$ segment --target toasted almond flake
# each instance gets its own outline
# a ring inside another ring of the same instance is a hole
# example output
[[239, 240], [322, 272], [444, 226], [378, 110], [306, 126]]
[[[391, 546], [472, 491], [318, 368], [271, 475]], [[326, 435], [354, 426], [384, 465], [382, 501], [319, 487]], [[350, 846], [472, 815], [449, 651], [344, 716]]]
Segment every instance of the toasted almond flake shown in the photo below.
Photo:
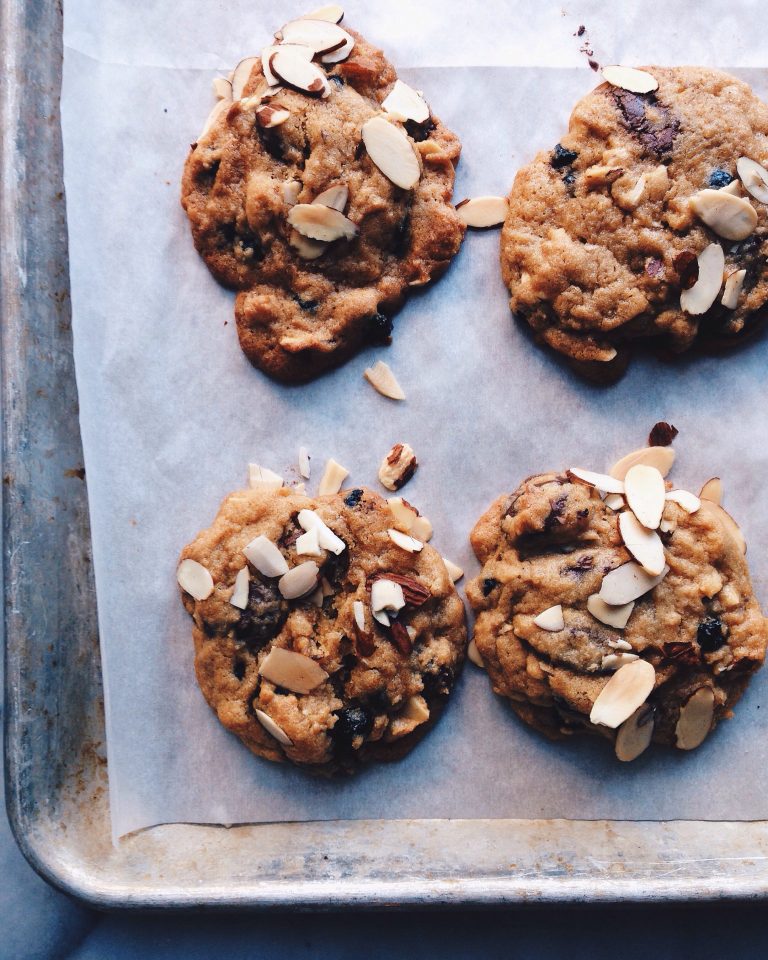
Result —
[[508, 201], [506, 197], [500, 196], [481, 196], [464, 200], [456, 204], [456, 211], [459, 217], [466, 226], [474, 228], [489, 228], [503, 224], [506, 218], [508, 207]]
[[702, 499], [702, 508], [706, 508], [714, 511], [715, 515], [730, 536], [734, 539], [742, 554], [746, 554], [747, 550], [746, 542], [743, 533], [738, 525], [728, 512], [724, 510], [721, 506]]
[[265, 104], [258, 108], [255, 113], [256, 119], [259, 125], [263, 128], [272, 128], [280, 125], [289, 119], [290, 113], [287, 109], [280, 107], [276, 107]]
[[212, 86], [213, 92], [217, 99], [224, 100], [231, 102], [232, 100], [232, 82], [224, 77], [216, 77], [212, 82]]
[[620, 494], [624, 494], [624, 483], [612, 476], [602, 474], [579, 468], [569, 468], [567, 472], [569, 476], [595, 487], [599, 490], [606, 493]]
[[658, 81], [653, 75], [644, 70], [618, 65], [610, 65], [602, 68], [602, 76], [610, 84], [635, 93], [649, 93], [658, 89]]
[[646, 184], [646, 175], [642, 174], [638, 179], [633, 187], [626, 195], [624, 199], [629, 206], [634, 207], [639, 204], [645, 192]]
[[306, 58], [292, 47], [280, 46], [271, 56], [269, 60], [269, 69], [278, 80], [293, 88], [305, 93], [327, 97], [330, 93], [330, 85], [324, 71]]
[[307, 14], [303, 15], [301, 19], [322, 20], [337, 24], [340, 23], [344, 16], [344, 12], [341, 6], [333, 4], [323, 6]]
[[398, 79], [390, 92], [382, 103], [382, 108], [395, 119], [402, 121], [411, 120], [417, 123], [423, 123], [429, 119], [430, 111], [427, 104], [417, 91], [402, 81]]
[[183, 590], [196, 600], [201, 601], [207, 599], [214, 590], [214, 583], [210, 573], [202, 564], [192, 559], [188, 558], [181, 561], [177, 569], [177, 581]]
[[596, 725], [602, 725], [614, 729], [631, 716], [645, 701], [654, 688], [655, 682], [655, 672], [653, 666], [645, 660], [638, 659], [620, 667], [610, 678], [595, 701], [590, 714], [590, 722]]
[[320, 496], [332, 495], [339, 492], [345, 479], [349, 476], [349, 471], [333, 459], [329, 459], [326, 464], [324, 472], [320, 482], [318, 494]]
[[[587, 608], [590, 614], [603, 623], [618, 629], [624, 629], [626, 625], [634, 607], [634, 600], [621, 605], [611, 605], [607, 603], [597, 594], [592, 594], [587, 601]], [[631, 649], [628, 643], [625, 649]], [[620, 641], [613, 641], [618, 645]]]
[[389, 528], [387, 532], [389, 537], [395, 545], [408, 552], [413, 553], [420, 552], [423, 548], [424, 544], [420, 541], [394, 528]]
[[431, 523], [427, 517], [420, 515], [414, 521], [410, 532], [419, 539], [427, 543], [432, 538], [433, 532], [433, 528]]
[[242, 551], [251, 564], [265, 577], [276, 577], [284, 575], [288, 570], [288, 564], [278, 547], [264, 535], [259, 535], [248, 543]]
[[306, 532], [316, 531], [318, 535], [319, 546], [337, 555], [341, 554], [346, 548], [345, 542], [330, 529], [316, 512], [308, 509], [302, 509], [297, 516], [298, 523]]
[[742, 183], [751, 196], [764, 204], [768, 204], [768, 170], [755, 160], [743, 156], [738, 159], [736, 166], [737, 172]]
[[612, 477], [619, 480], [624, 480], [629, 469], [636, 464], [642, 464], [653, 467], [659, 471], [662, 477], [666, 477], [675, 461], [675, 452], [671, 447], [651, 446], [634, 451], [624, 456], [612, 466], [609, 472]]
[[200, 134], [197, 140], [202, 140], [205, 135], [211, 130], [221, 116], [226, 115], [230, 107], [229, 101], [221, 100], [215, 104], [207, 117]]
[[416, 148], [422, 157], [427, 162], [441, 162], [449, 159], [438, 142], [428, 139], [415, 144]]
[[259, 667], [259, 674], [266, 679], [276, 685], [298, 694], [305, 694], [309, 693], [328, 678], [328, 673], [313, 660], [305, 655], [279, 647], [273, 646]]
[[714, 477], [706, 481], [700, 490], [699, 497], [702, 500], [706, 500], [721, 506], [723, 495], [722, 480], [718, 477]]
[[634, 513], [626, 511], [619, 514], [619, 529], [626, 548], [648, 573], [654, 576], [659, 574], [663, 570], [665, 562], [663, 544], [655, 530], [649, 530], [640, 523]]
[[385, 579], [379, 579], [374, 582], [371, 589], [371, 607], [374, 618], [385, 626], [389, 626], [390, 621], [388, 614], [396, 614], [405, 605], [405, 601], [402, 586], [398, 583]]
[[430, 711], [424, 698], [418, 694], [409, 698], [401, 714], [406, 719], [415, 721], [418, 726], [429, 719]]
[[680, 302], [682, 310], [692, 315], [699, 315], [705, 313], [716, 300], [723, 283], [723, 275], [725, 264], [724, 252], [719, 244], [714, 243], [707, 246], [698, 257], [699, 274], [696, 283], [691, 287], [681, 293]]
[[650, 576], [636, 561], [630, 561], [611, 571], [604, 577], [598, 596], [607, 604], [617, 607], [622, 607], [647, 593], [662, 581], [668, 572], [669, 568], [665, 566], [661, 573], [655, 576]]
[[284, 201], [288, 206], [292, 206], [297, 202], [302, 186], [301, 182], [296, 180], [290, 180], [282, 183], [282, 192]]
[[455, 583], [463, 577], [464, 573], [463, 569], [451, 561], [447, 558], [443, 557], [443, 561], [446, 567], [446, 569], [452, 582]]
[[314, 199], [312, 203], [326, 206], [342, 213], [348, 201], [349, 191], [347, 185], [335, 185], [319, 193]]
[[360, 631], [366, 631], [365, 611], [365, 607], [362, 601], [356, 600], [353, 604], [353, 611], [355, 622]]
[[705, 740], [711, 729], [714, 715], [715, 697], [711, 687], [699, 687], [682, 707], [675, 729], [676, 745], [680, 750], [691, 750], [697, 748]]
[[410, 140], [403, 130], [381, 116], [376, 116], [365, 122], [361, 129], [362, 140], [371, 159], [385, 177], [402, 189], [412, 189], [419, 180], [421, 171], [418, 156]]
[[676, 529], [676, 521], [668, 520], [663, 518], [659, 525], [659, 531], [666, 533], [673, 533]]
[[637, 654], [620, 651], [615, 653], [604, 655], [601, 662], [601, 669], [606, 670], [616, 670], [633, 661], [639, 659]]
[[[622, 638], [607, 638], [606, 641], [608, 645], [614, 649], [622, 650], [632, 652], [632, 645]], [[611, 608], [614, 609], [623, 609], [621, 608]]]
[[387, 498], [387, 503], [393, 519], [394, 525], [405, 533], [410, 533], [414, 523], [418, 516], [417, 510], [401, 497]]
[[321, 556], [322, 552], [320, 548], [318, 537], [318, 532], [316, 528], [312, 528], [298, 537], [296, 541], [296, 551], [298, 555], [304, 555]]
[[604, 498], [604, 502], [611, 510], [616, 511], [623, 509], [625, 505], [625, 501], [623, 496], [619, 494], [609, 494]]
[[722, 305], [728, 309], [735, 310], [738, 304], [738, 301], [742, 291], [747, 273], [746, 269], [740, 269], [730, 274], [726, 279], [724, 292], [721, 301]]
[[651, 743], [654, 727], [654, 714], [651, 705], [643, 704], [618, 728], [615, 744], [615, 754], [620, 761], [631, 762], [643, 753]]
[[729, 193], [735, 196], [742, 196], [742, 191], [741, 182], [738, 180], [733, 180], [732, 182], [724, 187], [720, 188], [723, 192]]
[[318, 565], [313, 561], [306, 561], [288, 570], [280, 579], [278, 583], [278, 588], [282, 596], [286, 599], [296, 599], [304, 596], [316, 587], [319, 574]]
[[234, 101], [240, 100], [254, 67], [260, 59], [256, 57], [249, 57], [240, 61], [235, 68], [232, 74], [231, 85], [231, 99]]
[[408, 443], [399, 443], [394, 445], [382, 461], [378, 471], [378, 477], [383, 486], [392, 491], [400, 489], [413, 475], [418, 465], [414, 451]]
[[624, 481], [626, 498], [629, 506], [641, 524], [649, 529], [654, 530], [658, 527], [664, 507], [666, 490], [663, 477], [655, 467], [640, 464], [636, 464], [628, 470]]
[[688, 491], [677, 489], [671, 491], [666, 494], [666, 500], [674, 502], [684, 509], [687, 513], [692, 514], [699, 510], [701, 503], [700, 498]]
[[310, 479], [310, 458], [308, 450], [306, 446], [300, 446], [298, 456], [299, 474], [305, 479]]
[[304, 45], [311, 48], [317, 56], [336, 51], [352, 40], [351, 36], [336, 23], [328, 20], [320, 19], [302, 18], [288, 22], [281, 28], [282, 42], [287, 43]]
[[605, 165], [596, 165], [585, 170], [582, 176], [585, 190], [588, 190], [602, 187], [610, 184], [614, 182], [624, 173], [624, 169], [621, 167]]
[[556, 632], [564, 629], [564, 620], [562, 606], [558, 604], [543, 611], [535, 617], [533, 621], [539, 628], [547, 631]]
[[[328, 248], [328, 244], [324, 242], [310, 239], [303, 236], [296, 230], [292, 228], [289, 238], [289, 243], [297, 252], [302, 259], [309, 260], [313, 260], [324, 254]], [[283, 338], [280, 345], [284, 345], [282, 341], [290, 338]]]
[[230, 604], [242, 610], [248, 606], [250, 573], [249, 569], [246, 565], [236, 575], [233, 592], [229, 600]]
[[290, 210], [287, 217], [289, 224], [303, 235], [311, 239], [326, 242], [332, 242], [341, 238], [350, 239], [357, 235], [358, 227], [342, 213], [330, 207], [320, 204], [304, 204], [300, 203], [293, 206]]
[[323, 64], [333, 64], [341, 62], [349, 57], [355, 44], [354, 38], [350, 36], [340, 48], [334, 51], [322, 55], [320, 59]]
[[364, 377], [374, 388], [377, 392], [386, 397], [396, 400], [405, 400], [406, 396], [403, 390], [390, 367], [383, 361], [377, 361], [373, 366], [364, 370]]
[[469, 660], [478, 667], [485, 670], [485, 665], [480, 654], [475, 641], [473, 637], [468, 646], [467, 655]]
[[255, 714], [259, 722], [271, 736], [284, 746], [292, 746], [293, 744], [290, 739], [268, 714], [254, 707]]
[[699, 191], [690, 198], [691, 207], [698, 217], [720, 237], [733, 241], [743, 240], [751, 234], [757, 225], [758, 219], [755, 209], [747, 199], [723, 191], [708, 188]]
[[285, 480], [273, 471], [254, 463], [249, 463], [248, 467], [249, 473], [249, 485], [251, 489], [257, 489], [267, 491], [272, 491], [280, 489], [283, 485]]
[[265, 47], [261, 53], [261, 61], [262, 71], [267, 82], [270, 87], [278, 87], [280, 82], [270, 68], [270, 60], [282, 46], [283, 51], [288, 49], [297, 56], [301, 57], [307, 61], [311, 61], [314, 55], [314, 51], [305, 45], [295, 44], [285, 44], [283, 45], [273, 45]]

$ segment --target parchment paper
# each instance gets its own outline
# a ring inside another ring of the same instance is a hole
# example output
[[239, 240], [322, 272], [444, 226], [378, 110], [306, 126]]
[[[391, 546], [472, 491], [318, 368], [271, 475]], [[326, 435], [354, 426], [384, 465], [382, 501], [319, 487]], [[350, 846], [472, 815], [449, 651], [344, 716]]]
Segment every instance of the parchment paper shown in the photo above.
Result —
[[[498, 270], [498, 232], [471, 233], [444, 280], [412, 298], [398, 316], [393, 347], [371, 349], [313, 384], [298, 388], [278, 387], [249, 365], [237, 347], [232, 296], [215, 283], [196, 254], [178, 199], [182, 162], [211, 105], [211, 77], [261, 48], [274, 30], [303, 6], [236, 0], [218, 3], [67, 0], [63, 122], [76, 362], [92, 524], [105, 685], [111, 803], [115, 836], [161, 821], [233, 822], [324, 818], [507, 817], [752, 819], [768, 817], [768, 754], [764, 723], [767, 674], [758, 675], [736, 713], [697, 754], [651, 751], [632, 765], [617, 764], [606, 744], [585, 739], [553, 746], [523, 725], [490, 691], [486, 676], [469, 664], [438, 727], [407, 759], [331, 784], [255, 758], [218, 724], [195, 685], [189, 620], [179, 601], [174, 576], [178, 551], [211, 518], [224, 494], [244, 484], [249, 459], [294, 476], [297, 448], [305, 443], [313, 453], [313, 490], [326, 457], [333, 456], [351, 469], [351, 482], [375, 485], [377, 464], [392, 442], [408, 440], [422, 463], [406, 494], [434, 521], [438, 549], [474, 574], [467, 536], [475, 520], [493, 499], [531, 473], [577, 464], [599, 470], [642, 443], [655, 420], [670, 419], [680, 430], [675, 482], [694, 490], [713, 473], [724, 479], [727, 505], [745, 529], [757, 595], [768, 603], [765, 392], [766, 337], [725, 358], [687, 358], [671, 365], [643, 356], [618, 386], [589, 387], [535, 345], [511, 316]], [[346, 20], [383, 48], [464, 143], [455, 197], [506, 192], [519, 165], [558, 141], [574, 101], [597, 82], [579, 46], [589, 42], [601, 62], [697, 62], [734, 68], [765, 97], [768, 77], [759, 67], [762, 32], [748, 30], [755, 11], [749, 0], [664, 4], [575, 3], [566, 9], [539, 2], [465, 4], [435, 0], [350, 3]], [[397, 405], [377, 395], [362, 379], [363, 368], [380, 357], [391, 363], [409, 396]]]

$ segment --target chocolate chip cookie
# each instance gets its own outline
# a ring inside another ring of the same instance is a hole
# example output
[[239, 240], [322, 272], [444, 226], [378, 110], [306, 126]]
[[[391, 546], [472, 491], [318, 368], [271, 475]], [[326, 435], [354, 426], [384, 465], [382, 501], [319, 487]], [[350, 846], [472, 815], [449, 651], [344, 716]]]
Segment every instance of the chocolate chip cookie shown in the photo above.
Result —
[[718, 721], [726, 717], [763, 661], [768, 639], [768, 625], [754, 597], [739, 529], [719, 504], [704, 497], [717, 495], [715, 483], [708, 484], [699, 497], [673, 487], [662, 478], [671, 465], [671, 450], [654, 446], [625, 458], [607, 476], [579, 469], [530, 477], [511, 494], [500, 497], [477, 523], [470, 540], [483, 569], [466, 591], [476, 615], [474, 642], [496, 693], [509, 699], [517, 715], [553, 739], [584, 731], [612, 739], [619, 760], [633, 760], [653, 741], [688, 751], [700, 745]]
[[182, 202], [190, 221], [196, 248], [219, 283], [238, 291], [235, 309], [240, 345], [252, 363], [280, 381], [303, 382], [340, 363], [367, 343], [389, 343], [395, 314], [411, 289], [423, 286], [444, 272], [461, 245], [465, 227], [450, 201], [461, 143], [434, 115], [420, 93], [399, 80], [384, 55], [355, 32], [328, 20], [300, 19], [287, 23], [261, 55], [242, 62], [228, 80], [221, 78], [217, 87], [223, 97], [187, 158], [182, 182]]
[[689, 67], [647, 67], [643, 71], [610, 66], [603, 71], [608, 80], [580, 101], [572, 113], [567, 134], [551, 149], [542, 152], [516, 175], [501, 241], [501, 264], [513, 311], [528, 322], [539, 340], [565, 356], [584, 374], [596, 380], [613, 380], [626, 368], [632, 342], [643, 338], [675, 354], [689, 349], [697, 340], [725, 345], [735, 343], [754, 330], [762, 316], [768, 295], [768, 109], [745, 83], [714, 69]]
[[287, 761], [319, 773], [351, 772], [366, 761], [396, 759], [411, 749], [435, 721], [449, 695], [464, 657], [466, 642], [464, 609], [441, 557], [435, 550], [403, 532], [402, 517], [376, 494], [361, 488], [315, 499], [285, 489], [275, 491], [245, 490], [226, 497], [213, 524], [183, 550], [178, 575], [183, 603], [194, 620], [195, 670], [203, 694], [221, 722], [255, 753], [273, 761]]

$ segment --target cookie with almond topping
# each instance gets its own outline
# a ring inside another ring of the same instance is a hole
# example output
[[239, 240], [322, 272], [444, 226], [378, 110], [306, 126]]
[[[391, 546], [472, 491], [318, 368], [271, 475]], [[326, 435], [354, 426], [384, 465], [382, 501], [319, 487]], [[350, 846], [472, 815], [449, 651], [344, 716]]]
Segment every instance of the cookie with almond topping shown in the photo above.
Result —
[[509, 699], [512, 709], [525, 721], [554, 740], [585, 731], [612, 739], [619, 759], [634, 760], [652, 741], [686, 750], [698, 746], [721, 719], [726, 718], [765, 656], [768, 626], [755, 599], [736, 524], [718, 504], [670, 487], [656, 467], [658, 448], [644, 458], [640, 452], [621, 478], [578, 470], [534, 476], [523, 482], [513, 494], [501, 496], [477, 522], [470, 539], [483, 569], [466, 590], [476, 617], [474, 642], [496, 693]]
[[367, 761], [396, 759], [409, 751], [435, 722], [451, 691], [466, 652], [465, 611], [439, 553], [407, 533], [413, 527], [399, 498], [392, 505], [363, 487], [316, 499], [283, 490], [243, 490], [226, 497], [212, 525], [182, 551], [178, 574], [183, 603], [193, 619], [196, 674], [202, 693], [222, 723], [257, 755], [275, 761], [288, 761], [317, 773], [351, 772]]
[[755, 330], [762, 318], [768, 296], [768, 108], [744, 82], [711, 68], [654, 66], [636, 70], [605, 68], [612, 81], [600, 85], [575, 105], [567, 133], [555, 147], [542, 152], [516, 175], [501, 240], [501, 265], [513, 312], [533, 328], [537, 340], [565, 356], [582, 374], [599, 381], [612, 381], [624, 371], [634, 343], [642, 340], [666, 352], [681, 353], [697, 343], [721, 346], [733, 345]]
[[280, 381], [304, 382], [341, 363], [366, 344], [390, 342], [394, 316], [409, 292], [440, 276], [458, 251], [466, 228], [451, 203], [455, 167], [460, 153], [460, 141], [436, 118], [420, 94], [399, 80], [384, 55], [355, 32], [334, 23], [303, 19], [287, 23], [271, 45], [239, 66], [230, 81], [222, 80], [218, 87], [233, 98], [218, 105], [187, 158], [182, 183], [182, 203], [189, 218], [196, 247], [217, 281], [237, 292], [235, 309], [240, 346], [252, 363]]

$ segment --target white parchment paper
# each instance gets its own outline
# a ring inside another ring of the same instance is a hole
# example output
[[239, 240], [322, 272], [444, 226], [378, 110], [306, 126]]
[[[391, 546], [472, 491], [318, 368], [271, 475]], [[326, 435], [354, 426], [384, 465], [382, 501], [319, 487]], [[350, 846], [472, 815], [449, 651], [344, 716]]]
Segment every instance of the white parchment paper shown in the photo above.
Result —
[[[585, 739], [554, 746], [526, 727], [490, 691], [485, 675], [469, 664], [439, 725], [407, 759], [341, 782], [324, 782], [255, 758], [218, 724], [195, 685], [189, 620], [178, 599], [174, 575], [178, 551], [212, 517], [225, 493], [244, 484], [246, 463], [254, 459], [291, 477], [300, 443], [312, 450], [315, 485], [325, 458], [332, 455], [351, 469], [351, 482], [375, 485], [377, 463], [393, 441], [408, 440], [422, 463], [407, 492], [436, 525], [435, 546], [474, 574], [467, 533], [490, 501], [531, 473], [578, 463], [599, 470], [643, 442], [652, 423], [664, 418], [678, 425], [676, 483], [694, 489], [714, 473], [724, 478], [728, 506], [745, 529], [757, 595], [768, 604], [765, 393], [766, 337], [725, 358], [686, 358], [673, 365], [643, 356], [618, 386], [591, 388], [538, 348], [510, 315], [498, 267], [498, 232], [470, 234], [444, 280], [412, 298], [398, 316], [393, 347], [372, 349], [304, 388], [278, 387], [249, 365], [237, 347], [232, 296], [215, 283], [195, 252], [178, 198], [181, 170], [189, 146], [212, 104], [211, 77], [260, 48], [283, 21], [303, 11], [299, 3], [102, 0], [67, 0], [63, 122], [77, 376], [91, 512], [105, 685], [111, 801], [114, 835], [166, 821], [221, 822], [341, 818], [506, 817], [754, 819], [768, 817], [767, 673], [758, 676], [730, 722], [693, 756], [653, 750], [632, 765], [617, 764], [605, 744]], [[752, 2], [587, 3], [487, 2], [481, 5], [433, 0], [348, 1], [347, 21], [383, 48], [464, 143], [455, 196], [507, 192], [517, 167], [560, 138], [574, 101], [597, 82], [580, 47], [588, 42], [601, 62], [704, 63], [734, 69], [765, 97], [768, 79], [761, 65], [762, 32], [745, 30], [755, 14]], [[362, 380], [362, 369], [379, 357], [391, 363], [409, 396], [403, 405], [383, 400]]]

